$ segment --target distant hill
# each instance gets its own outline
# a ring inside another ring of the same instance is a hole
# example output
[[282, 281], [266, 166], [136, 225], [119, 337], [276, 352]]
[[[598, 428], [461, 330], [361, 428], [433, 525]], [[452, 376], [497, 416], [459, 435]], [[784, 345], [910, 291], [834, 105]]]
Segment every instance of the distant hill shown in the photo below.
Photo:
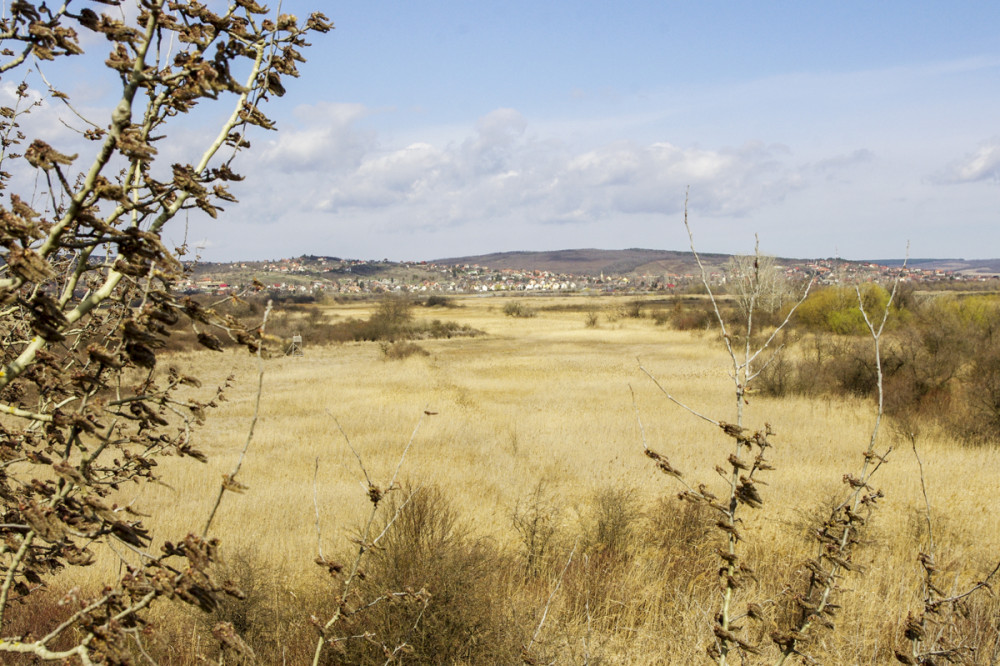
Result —
[[[494, 269], [537, 270], [580, 275], [642, 274], [657, 274], [668, 273], [683, 274], [697, 272], [697, 265], [691, 252], [632, 248], [621, 250], [577, 249], [550, 251], [537, 251], [504, 252], [482, 255], [436, 259], [433, 263], [451, 265], [476, 264]], [[722, 266], [729, 260], [730, 255], [708, 253], [699, 255], [706, 267], [715, 268]]]
[[[961, 259], [941, 259], [919, 258], [906, 261], [908, 266], [925, 270], [938, 270], [969, 274], [986, 275], [1000, 275], [1000, 259], [969, 260]], [[889, 266], [901, 266], [904, 260], [898, 259], [890, 260], [872, 260], [872, 263]]]
[[[453, 265], [476, 264], [494, 269], [540, 270], [581, 275], [648, 274], [693, 274], [699, 270], [691, 252], [634, 248], [619, 250], [604, 250], [589, 248], [551, 251], [519, 251], [437, 259], [433, 263]], [[928, 270], [938, 270], [975, 275], [1000, 275], [1000, 259], [977, 260], [920, 258], [908, 260], [907, 265], [913, 268]], [[701, 253], [702, 262], [710, 269], [717, 269], [725, 265], [731, 255], [714, 253]], [[848, 260], [852, 264], [876, 264], [886, 266], [900, 266], [903, 259]], [[812, 263], [815, 259], [776, 258], [779, 264], [796, 265]]]

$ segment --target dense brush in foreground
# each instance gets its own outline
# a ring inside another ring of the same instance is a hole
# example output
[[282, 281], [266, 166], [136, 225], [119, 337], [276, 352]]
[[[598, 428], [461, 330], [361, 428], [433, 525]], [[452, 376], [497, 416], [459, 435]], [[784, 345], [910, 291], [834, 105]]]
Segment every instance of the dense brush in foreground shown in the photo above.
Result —
[[[321, 664], [384, 664], [387, 652], [405, 644], [399, 662], [417, 664], [541, 663], [681, 664], [703, 662], [710, 639], [703, 630], [720, 595], [713, 569], [719, 544], [711, 512], [669, 496], [645, 505], [633, 488], [608, 487], [591, 495], [583, 506], [568, 507], [543, 490], [527, 497], [504, 530], [513, 542], [507, 547], [473, 533], [459, 508], [437, 486], [420, 488], [401, 514], [393, 534], [370, 559], [352, 607], [394, 590], [414, 592], [356, 614], [344, 624]], [[211, 629], [219, 620], [229, 621], [255, 652], [257, 663], [309, 663], [318, 629], [311, 619], [336, 605], [336, 582], [323, 573], [301, 574], [271, 562], [261, 550], [243, 549], [228, 553], [226, 571], [248, 596], [244, 601], [228, 601], [210, 614], [168, 614], [157, 618], [159, 638], [145, 648], [159, 664], [192, 664], [211, 642]], [[838, 628], [808, 649], [820, 663], [889, 663], [899, 643], [908, 610], [918, 610], [920, 573], [907, 557], [924, 537], [916, 520], [904, 534], [874, 528], [864, 537], [871, 554], [857, 563], [870, 571], [853, 582], [849, 601], [837, 615]], [[774, 601], [763, 610], [769, 620], [750, 640], [767, 640], [767, 627], [785, 621], [797, 612], [796, 597], [789, 593], [809, 571], [795, 565], [810, 557], [809, 516], [804, 511], [789, 527], [793, 534], [777, 544], [755, 548], [753, 592]], [[950, 640], [975, 649], [966, 663], [991, 664], [998, 658], [1000, 604], [994, 595], [972, 596], [947, 629]], [[59, 601], [53, 592], [48, 603], [36, 604], [17, 615], [21, 630], [41, 632], [50, 622], [46, 609]], [[950, 553], [943, 561], [942, 579], [962, 583], [966, 567], [987, 562], [962, 560], [961, 553]], [[575, 510], [582, 514], [572, 527], [563, 519]], [[521, 652], [538, 632], [529, 654]], [[333, 560], [346, 561], [350, 554], [342, 552]], [[809, 510], [821, 513], [825, 508], [816, 503]]]

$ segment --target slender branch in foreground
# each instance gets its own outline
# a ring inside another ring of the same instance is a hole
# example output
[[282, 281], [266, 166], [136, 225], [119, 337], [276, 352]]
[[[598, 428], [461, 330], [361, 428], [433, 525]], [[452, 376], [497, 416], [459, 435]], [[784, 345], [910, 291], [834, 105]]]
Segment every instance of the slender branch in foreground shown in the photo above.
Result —
[[693, 233], [688, 218], [688, 209], [690, 186], [685, 191], [684, 214], [684, 225], [688, 235], [690, 248], [701, 273], [702, 283], [706, 290], [713, 307], [723, 340], [732, 362], [734, 379], [738, 382], [739, 370], [739, 364], [725, 322], [710, 284], [707, 271], [696, 249], [693, 237]]
[[[916, 446], [916, 434], [907, 433], [917, 463], [924, 505], [924, 516], [928, 532], [926, 552], [919, 553], [918, 560], [924, 572], [923, 589], [923, 609], [918, 615], [908, 614], [903, 635], [910, 643], [909, 653], [895, 652], [897, 661], [906, 664], [921, 664], [934, 663], [934, 658], [939, 657], [950, 663], [967, 663], [967, 659], [976, 650], [955, 638], [962, 635], [956, 631], [956, 613], [962, 613], [961, 602], [981, 589], [992, 589], [989, 582], [1000, 569], [1000, 561], [987, 576], [964, 592], [945, 597], [936, 582], [939, 572], [936, 562], [936, 545], [934, 537], [932, 516], [923, 463]], [[928, 625], [937, 627], [936, 631], [930, 633]]]
[[[325, 645], [336, 640], [326, 637], [329, 630], [348, 614], [347, 607], [348, 599], [359, 576], [362, 560], [371, 549], [375, 548], [399, 517], [419, 488], [414, 490], [397, 507], [393, 515], [378, 535], [372, 538], [372, 534], [379, 507], [386, 493], [398, 489], [397, 479], [410, 449], [423, 423], [425, 417], [435, 414], [425, 407], [400, 456], [395, 469], [384, 489], [380, 488], [371, 481], [360, 455], [354, 448], [343, 429], [339, 429], [356, 457], [368, 483], [368, 496], [372, 505], [358, 540], [358, 548], [341, 586], [338, 605], [328, 621], [322, 625], [319, 638], [315, 647], [312, 664], [318, 666]], [[342, 569], [339, 565], [325, 561], [321, 552], [316, 563], [338, 572]], [[319, 533], [319, 522], [317, 517], [317, 530]], [[321, 534], [317, 537], [321, 542]]]
[[913, 433], [908, 433], [913, 453], [918, 465], [918, 469], [922, 495], [925, 509], [924, 515], [928, 533], [928, 541], [929, 555], [934, 556], [935, 544], [933, 533], [933, 528], [931, 507], [927, 489], [923, 463], [918, 451], [916, 443], [916, 435]]
[[327, 408], [326, 412], [334, 422], [349, 448], [357, 460], [360, 468], [365, 477], [368, 487], [372, 487], [374, 485], [371, 479], [360, 455], [352, 443], [350, 438], [335, 415]]
[[742, 360], [738, 357], [729, 328], [711, 284], [706, 266], [697, 252], [688, 218], [689, 189], [685, 196], [684, 225], [689, 237], [692, 253], [699, 267], [703, 286], [710, 300], [726, 350], [732, 365], [729, 375], [733, 382], [735, 415], [734, 424], [702, 414], [676, 398], [640, 363], [639, 368], [669, 400], [690, 414], [719, 428], [732, 440], [732, 448], [726, 464], [715, 468], [726, 484], [725, 494], [721, 498], [712, 493], [704, 483], [694, 487], [681, 478], [681, 474], [665, 457], [649, 448], [640, 422], [644, 451], [662, 472], [676, 479], [688, 489], [680, 494], [680, 499], [706, 505], [722, 515], [715, 525], [720, 531], [725, 545], [718, 552], [721, 562], [719, 573], [722, 598], [719, 610], [712, 619], [714, 640], [707, 650], [710, 658], [720, 666], [726, 666], [732, 652], [761, 654], [761, 649], [741, 636], [743, 628], [735, 624], [736, 619], [750, 615], [757, 621], [760, 613], [737, 614], [738, 590], [747, 588], [746, 581], [753, 578], [753, 571], [743, 563], [740, 506], [759, 509], [765, 501], [758, 488], [760, 473], [774, 469], [765, 457], [773, 432], [769, 424], [755, 432], [744, 427], [744, 407], [750, 384], [760, 371], [753, 372], [752, 364], [773, 342], [778, 334], [789, 322], [795, 310], [807, 297], [813, 282], [808, 283], [802, 296], [777, 328], [755, 350], [751, 339], [754, 329], [754, 317], [762, 294], [774, 276], [762, 265], [758, 242], [755, 246], [752, 267], [741, 273], [744, 299], [741, 303], [745, 335], [742, 345]]
[[257, 350], [258, 377], [254, 408], [245, 442], [232, 472], [223, 476], [223, 480], [211, 511], [202, 532], [202, 539], [206, 538], [226, 490], [236, 492], [244, 492], [247, 488], [236, 481], [236, 477], [240, 471], [246, 455], [254, 436], [255, 428], [259, 418], [265, 370], [262, 354], [265, 329], [267, 321], [272, 309], [273, 302], [269, 300], [267, 304], [259, 330], [259, 334], [261, 342]]
[[530, 654], [531, 649], [541, 632], [547, 618], [551, 605], [563, 582], [565, 575], [571, 564], [578, 546], [578, 540], [574, 545], [554, 587], [547, 600], [540, 620], [528, 644], [523, 651], [524, 656]]
[[[835, 507], [830, 516], [816, 533], [820, 553], [806, 565], [812, 574], [799, 606], [798, 617], [789, 631], [772, 631], [771, 638], [781, 651], [776, 663], [780, 666], [792, 655], [801, 655], [798, 645], [812, 637], [809, 632], [817, 623], [830, 629], [833, 625], [832, 617], [834, 609], [832, 597], [843, 571], [860, 570], [851, 560], [858, 535], [884, 494], [869, 484], [873, 476], [887, 460], [892, 448], [880, 455], [875, 450], [884, 414], [884, 378], [882, 368], [881, 341], [901, 279], [901, 271], [896, 277], [878, 325], [867, 310], [860, 287], [855, 286], [858, 306], [869, 332], [872, 343], [876, 370], [877, 408], [869, 442], [863, 453], [864, 458], [858, 477], [847, 473], [843, 480], [851, 487], [847, 498]], [[863, 506], [869, 515], [861, 515], [860, 511]]]
[[324, 561], [326, 559], [323, 553], [322, 544], [322, 534], [320, 522], [320, 515], [318, 503], [318, 481], [319, 457], [316, 457], [315, 461], [313, 485], [313, 500], [316, 520], [315, 525], [317, 536], [317, 550], [319, 558]]
[[687, 406], [672, 395], [663, 387], [655, 376], [640, 363], [639, 369], [650, 378], [653, 382], [668, 399], [691, 414], [716, 426], [720, 426], [720, 422], [697, 411]]

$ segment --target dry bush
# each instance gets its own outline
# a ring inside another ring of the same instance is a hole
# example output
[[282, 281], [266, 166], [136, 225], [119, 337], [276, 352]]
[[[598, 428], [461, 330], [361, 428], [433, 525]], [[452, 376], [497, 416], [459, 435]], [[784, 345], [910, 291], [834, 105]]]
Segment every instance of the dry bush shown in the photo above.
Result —
[[[159, 662], [190, 663], [197, 661], [198, 652], [189, 645], [188, 627], [210, 646], [213, 628], [220, 622], [229, 623], [238, 636], [253, 649], [253, 656], [237, 657], [236, 663], [256, 664], [267, 663], [305, 663], [312, 658], [316, 629], [309, 619], [310, 614], [321, 612], [333, 601], [317, 596], [316, 590], [289, 584], [288, 565], [267, 560], [255, 543], [251, 542], [232, 548], [222, 559], [218, 575], [239, 588], [244, 594], [243, 599], [225, 598], [209, 614], [190, 614], [187, 622], [181, 622], [174, 626], [175, 634], [169, 642], [150, 646], [149, 651], [157, 656]], [[218, 659], [223, 655], [216, 652], [205, 656]], [[313, 583], [321, 586], [326, 581], [318, 580]]]
[[638, 298], [631, 299], [621, 306], [623, 317], [637, 319], [643, 318], [645, 305], [642, 299]]
[[664, 325], [671, 322], [672, 312], [666, 308], [660, 307], [652, 309], [651, 316], [654, 323], [659, 326]]
[[661, 559], [665, 576], [672, 577], [682, 575], [689, 579], [712, 567], [715, 560], [714, 548], [719, 544], [716, 532], [714, 510], [699, 503], [690, 503], [674, 497], [658, 499], [645, 514], [647, 524], [646, 539]]
[[[23, 600], [12, 605], [9, 624], [4, 627], [5, 635], [19, 637], [26, 643], [37, 641], [59, 626], [65, 619], [67, 606], [84, 594], [79, 589], [67, 590], [63, 593], [55, 589], [38, 590], [29, 603]], [[61, 651], [70, 649], [81, 636], [75, 632], [70, 632], [64, 636], [59, 637], [52, 645], [53, 650]], [[18, 666], [40, 663], [34, 655], [14, 655], [4, 655], [3, 663]]]
[[378, 301], [376, 310], [371, 317], [372, 321], [377, 322], [382, 326], [390, 328], [404, 325], [413, 320], [413, 313], [414, 301], [408, 294], [385, 294]]
[[450, 297], [435, 294], [427, 297], [423, 304], [426, 307], [437, 307], [454, 308], [458, 306], [454, 299]]
[[965, 441], [973, 443], [996, 443], [1000, 436], [1000, 345], [995, 343], [985, 347], [973, 360], [968, 368], [965, 383], [965, 416], [959, 412], [951, 421], [954, 429], [960, 433]]
[[408, 341], [399, 341], [397, 342], [384, 342], [380, 343], [380, 347], [383, 357], [387, 360], [401, 360], [415, 355], [420, 356], [428, 356], [431, 354], [415, 343]]
[[590, 512], [583, 534], [584, 539], [583, 544], [584, 551], [610, 559], [625, 559], [633, 550], [636, 529], [642, 515], [642, 508], [636, 491], [626, 486], [615, 485], [600, 489], [591, 498]]
[[466, 325], [462, 325], [455, 322], [441, 320], [406, 322], [397, 322], [374, 316], [367, 320], [351, 319], [328, 326], [325, 339], [334, 342], [363, 341], [383, 341], [394, 342], [404, 340], [434, 339], [458, 337], [474, 337], [482, 333]]
[[675, 305], [670, 317], [670, 325], [677, 330], [688, 331], [702, 331], [710, 329], [713, 326], [715, 318], [710, 304], [704, 303], [698, 305], [684, 306], [678, 301]]
[[513, 527], [519, 537], [522, 549], [525, 571], [530, 576], [537, 576], [549, 563], [553, 548], [558, 542], [558, 534], [560, 527], [561, 510], [555, 498], [547, 488], [548, 484], [543, 480], [539, 480], [530, 494], [525, 498], [518, 501], [512, 512], [511, 518]]
[[[385, 516], [397, 515], [380, 547], [370, 554], [364, 577], [358, 588], [361, 595], [376, 597], [390, 590], [427, 590], [397, 601], [384, 600], [345, 624], [344, 630], [351, 635], [369, 635], [371, 640], [350, 640], [341, 642], [339, 659], [346, 664], [384, 664], [387, 651], [405, 644], [405, 659], [416, 663], [437, 664], [462, 663], [515, 663], [522, 643], [514, 627], [505, 626], [503, 596], [496, 593], [505, 586], [502, 576], [512, 565], [510, 558], [502, 554], [490, 540], [474, 539], [450, 502], [438, 487], [407, 488], [390, 497]], [[409, 498], [404, 506], [401, 497]]]
[[510, 301], [504, 305], [503, 310], [504, 314], [509, 317], [522, 318], [531, 318], [536, 316], [536, 311], [528, 306], [519, 301]]

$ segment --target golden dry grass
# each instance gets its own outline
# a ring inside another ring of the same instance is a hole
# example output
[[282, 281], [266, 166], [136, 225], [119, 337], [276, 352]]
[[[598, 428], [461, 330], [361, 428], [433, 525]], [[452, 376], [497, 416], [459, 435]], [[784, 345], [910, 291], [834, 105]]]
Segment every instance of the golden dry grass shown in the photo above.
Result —
[[[574, 539], [592, 526], [596, 495], [609, 489], [627, 489], [637, 510], [649, 512], [656, 499], [673, 496], [680, 488], [645, 459], [631, 391], [635, 396], [649, 446], [663, 454], [693, 482], [722, 485], [713, 468], [729, 454], [729, 440], [716, 429], [669, 402], [639, 369], [639, 361], [672, 393], [698, 412], [732, 422], [735, 410], [726, 354], [715, 336], [676, 332], [645, 319], [602, 319], [598, 328], [586, 328], [580, 304], [608, 311], [609, 299], [524, 299], [538, 314], [530, 320], [503, 316], [503, 298], [465, 298], [455, 309], [416, 309], [416, 316], [454, 320], [487, 332], [484, 337], [419, 342], [430, 354], [387, 362], [374, 342], [305, 349], [304, 357], [276, 357], [265, 361], [264, 398], [257, 430], [239, 479], [250, 488], [245, 495], [226, 494], [213, 529], [230, 555], [246, 551], [280, 573], [287, 594], [313, 599], [336, 590], [315, 591], [317, 538], [313, 479], [318, 464], [317, 498], [324, 552], [346, 552], [349, 538], [369, 509], [359, 465], [336, 427], [339, 421], [376, 482], [387, 480], [418, 421], [420, 426], [401, 474], [414, 485], [440, 488], [474, 536], [491, 540], [500, 552], [516, 553], [520, 545], [510, 517], [540, 483], [558, 511], [557, 562], [552, 573], [529, 591], [513, 576], [496, 594], [498, 604], [516, 599], [524, 626], [533, 626]], [[777, 432], [763, 509], [743, 512], [747, 559], [760, 580], [744, 592], [744, 602], [787, 598], [814, 546], [806, 534], [826, 507], [845, 494], [844, 473], [857, 473], [873, 424], [872, 406], [861, 401], [801, 398], [757, 399], [747, 405], [746, 425], [756, 429], [769, 421]], [[617, 588], [604, 592], [621, 610], [590, 627], [571, 611], [570, 591], [555, 600], [546, 646], [559, 662], [580, 661], [585, 650], [608, 663], [687, 663], [701, 659], [711, 636], [710, 621], [718, 606], [713, 559], [701, 572], [681, 563], [668, 570], [684, 575], [663, 580], [664, 568], [639, 537], [631, 568], [615, 569]], [[905, 613], [918, 609], [920, 572], [916, 558], [924, 532], [919, 477], [910, 445], [885, 426], [879, 448], [894, 451], [873, 482], [886, 493], [858, 554], [868, 573], [845, 579], [839, 627], [808, 648], [826, 663], [884, 663], [899, 644]], [[179, 354], [161, 363], [194, 369], [207, 382], [234, 373], [237, 382], [198, 436], [199, 447], [211, 457], [208, 465], [179, 459], [161, 459], [163, 484], [123, 491], [118, 499], [156, 517], [150, 521], [155, 540], [176, 539], [203, 525], [224, 472], [230, 471], [246, 438], [253, 406], [257, 364], [243, 352]], [[1000, 452], [994, 448], [964, 448], [930, 432], [917, 441], [924, 461], [941, 563], [957, 591], [986, 573], [1000, 553], [1000, 516], [996, 497]], [[365, 316], [365, 304], [328, 307], [329, 317]], [[110, 556], [93, 570], [95, 579], [119, 567]], [[586, 571], [574, 569], [585, 594], [593, 594]]]

